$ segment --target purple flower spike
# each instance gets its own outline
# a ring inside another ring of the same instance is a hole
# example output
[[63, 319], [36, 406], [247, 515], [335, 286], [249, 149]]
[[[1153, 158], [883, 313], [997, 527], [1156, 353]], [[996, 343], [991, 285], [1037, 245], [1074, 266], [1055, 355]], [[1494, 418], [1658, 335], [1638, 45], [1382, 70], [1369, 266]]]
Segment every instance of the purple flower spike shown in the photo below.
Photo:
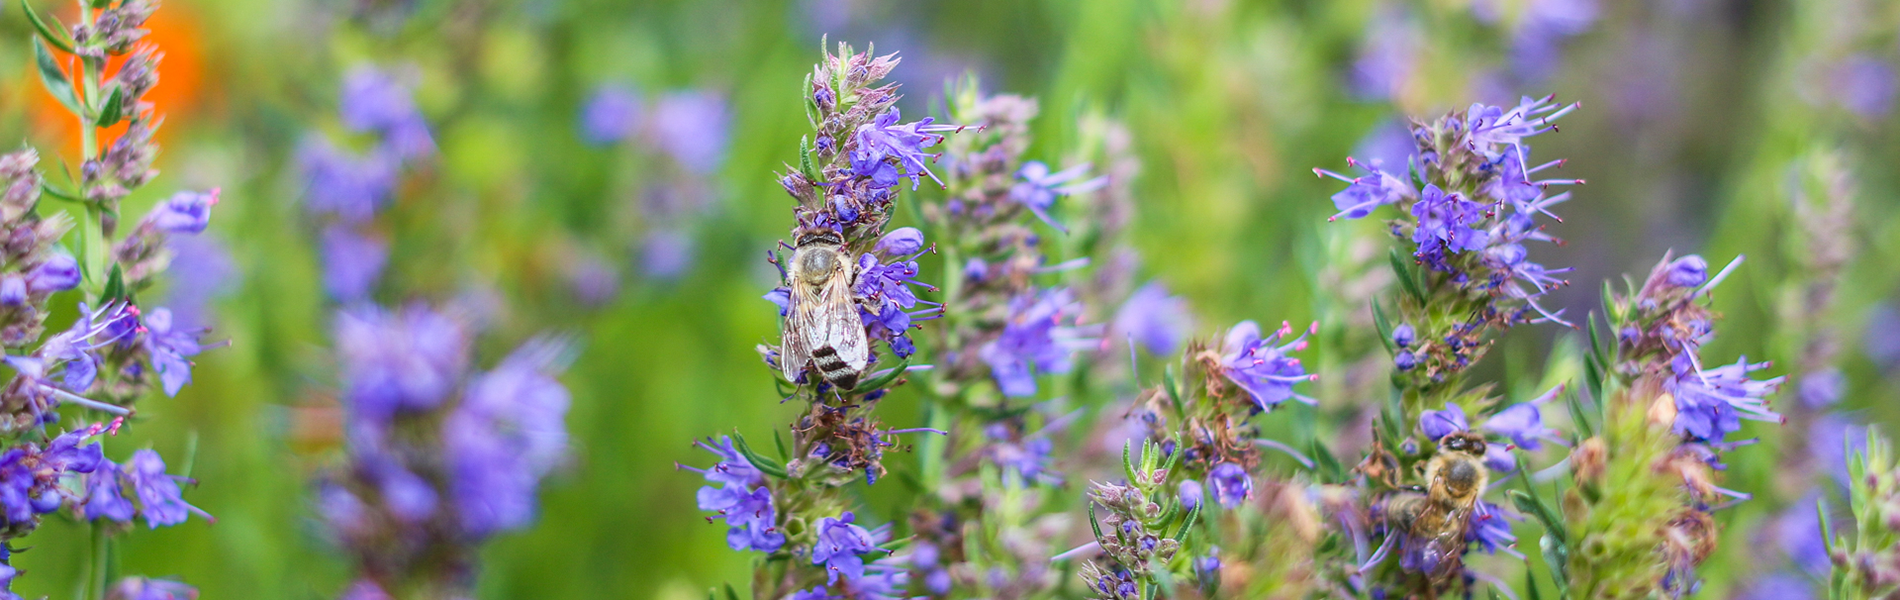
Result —
[[884, 157], [894, 158], [904, 170], [903, 176], [913, 179], [913, 188], [920, 185], [921, 177], [928, 176], [942, 186], [941, 181], [928, 168], [925, 161], [933, 156], [922, 150], [941, 142], [944, 137], [935, 133], [961, 129], [953, 125], [932, 125], [933, 118], [927, 117], [920, 121], [900, 125], [901, 115], [899, 110], [894, 107], [874, 118], [873, 122], [861, 126], [855, 133], [859, 151], [871, 153], [880, 160]]
[[871, 534], [865, 528], [852, 524], [856, 517], [852, 511], [846, 511], [838, 518], [825, 517], [820, 521], [817, 531], [817, 540], [812, 549], [812, 565], [824, 565], [829, 575], [828, 583], [835, 584], [841, 575], [850, 583], [855, 583], [864, 578], [864, 563], [861, 555], [871, 552], [875, 547]]
[[1302, 350], [1306, 347], [1305, 337], [1318, 329], [1316, 322], [1300, 336], [1284, 344], [1278, 342], [1292, 332], [1291, 325], [1285, 323], [1269, 337], [1261, 338], [1258, 324], [1246, 320], [1229, 330], [1222, 347], [1222, 369], [1227, 378], [1248, 392], [1257, 409], [1263, 411], [1269, 410], [1289, 399], [1297, 399], [1309, 405], [1317, 405], [1317, 400], [1294, 392], [1292, 388], [1298, 383], [1317, 379], [1317, 375], [1307, 374], [1300, 360], [1286, 355], [1290, 352]]
[[1469, 426], [1464, 411], [1460, 405], [1448, 402], [1443, 410], [1425, 410], [1421, 412], [1420, 421], [1420, 428], [1427, 438], [1435, 442], [1450, 434], [1468, 430]]
[[1250, 496], [1252, 490], [1251, 477], [1241, 465], [1229, 462], [1223, 462], [1209, 470], [1208, 477], [1217, 503], [1228, 509], [1236, 508]]
[[1489, 242], [1489, 235], [1484, 231], [1470, 226], [1483, 218], [1483, 205], [1465, 199], [1454, 193], [1447, 194], [1434, 185], [1427, 185], [1412, 209], [1412, 215], [1418, 219], [1413, 241], [1419, 245], [1419, 257], [1424, 258], [1442, 251], [1457, 252], [1480, 250]]
[[344, 124], [355, 131], [373, 132], [382, 136], [385, 144], [401, 159], [414, 159], [433, 153], [435, 146], [426, 122], [411, 98], [411, 85], [399, 79], [394, 73], [370, 67], [357, 67], [350, 72], [344, 82], [339, 108]]
[[443, 423], [444, 444], [451, 462], [450, 490], [466, 530], [475, 537], [525, 526], [532, 520], [536, 506], [535, 492], [540, 480], [560, 462], [566, 452], [568, 437], [564, 422], [570, 399], [567, 389], [552, 377], [562, 369], [565, 341], [535, 340], [518, 349], [493, 370], [472, 380], [462, 401]]

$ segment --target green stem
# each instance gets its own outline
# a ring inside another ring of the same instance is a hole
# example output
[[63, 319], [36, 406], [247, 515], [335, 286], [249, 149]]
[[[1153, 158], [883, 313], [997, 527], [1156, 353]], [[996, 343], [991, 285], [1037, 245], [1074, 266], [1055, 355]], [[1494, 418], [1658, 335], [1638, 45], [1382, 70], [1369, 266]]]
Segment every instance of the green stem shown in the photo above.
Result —
[[109, 554], [107, 545], [109, 538], [106, 534], [104, 523], [99, 523], [92, 526], [93, 543], [90, 570], [92, 582], [92, 593], [90, 597], [96, 600], [103, 600], [106, 594], [108, 582], [107, 562]]

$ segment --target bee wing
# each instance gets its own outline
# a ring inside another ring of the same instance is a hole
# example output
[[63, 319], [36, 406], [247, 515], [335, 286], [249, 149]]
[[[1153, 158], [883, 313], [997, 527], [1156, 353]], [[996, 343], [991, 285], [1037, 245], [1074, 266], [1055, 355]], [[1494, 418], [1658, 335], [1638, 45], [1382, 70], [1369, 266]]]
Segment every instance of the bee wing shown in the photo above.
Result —
[[819, 303], [818, 297], [806, 286], [792, 284], [790, 288], [787, 314], [782, 327], [781, 368], [788, 381], [797, 382], [802, 374], [811, 366], [811, 350], [807, 341], [808, 333], [815, 328], [813, 310]]
[[828, 347], [854, 372], [861, 372], [869, 363], [869, 345], [852, 290], [852, 263], [847, 262], [847, 267], [834, 270], [821, 291], [822, 297], [817, 303], [814, 318], [817, 325], [808, 330], [812, 336], [806, 340], [810, 351]]
[[1460, 570], [1462, 563], [1462, 558], [1469, 545], [1467, 537], [1471, 519], [1471, 508], [1467, 506], [1458, 506], [1447, 510], [1433, 510], [1434, 528], [1423, 549], [1427, 564], [1432, 567], [1428, 575], [1435, 579], [1441, 579]]

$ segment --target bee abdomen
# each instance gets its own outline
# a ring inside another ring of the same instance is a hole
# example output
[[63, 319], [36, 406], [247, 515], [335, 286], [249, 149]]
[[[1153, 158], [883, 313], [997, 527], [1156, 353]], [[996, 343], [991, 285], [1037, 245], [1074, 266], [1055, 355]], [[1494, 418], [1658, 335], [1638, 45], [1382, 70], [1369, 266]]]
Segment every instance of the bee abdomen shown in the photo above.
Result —
[[858, 380], [859, 373], [840, 357], [834, 348], [826, 346], [814, 350], [812, 354], [812, 362], [828, 382], [839, 388], [847, 390], [854, 388]]

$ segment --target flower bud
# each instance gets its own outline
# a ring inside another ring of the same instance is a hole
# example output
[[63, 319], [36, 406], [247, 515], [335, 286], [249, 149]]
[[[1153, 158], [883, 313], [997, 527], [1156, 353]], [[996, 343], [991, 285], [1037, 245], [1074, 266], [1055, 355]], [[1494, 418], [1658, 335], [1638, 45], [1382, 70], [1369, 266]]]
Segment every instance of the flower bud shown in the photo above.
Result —
[[1408, 348], [1416, 341], [1414, 328], [1410, 324], [1403, 323], [1394, 328], [1392, 335], [1392, 340], [1394, 344], [1401, 348]]
[[71, 255], [57, 254], [45, 261], [27, 275], [27, 286], [34, 293], [48, 293], [62, 291], [74, 288], [81, 282], [81, 276], [78, 264]]
[[874, 247], [874, 251], [891, 257], [898, 257], [911, 255], [920, 251], [924, 244], [924, 237], [921, 231], [914, 227], [904, 227], [889, 232], [880, 238]]
[[1707, 263], [1703, 258], [1697, 255], [1690, 255], [1677, 259], [1668, 265], [1664, 280], [1673, 287], [1690, 288], [1703, 284], [1707, 279]]

